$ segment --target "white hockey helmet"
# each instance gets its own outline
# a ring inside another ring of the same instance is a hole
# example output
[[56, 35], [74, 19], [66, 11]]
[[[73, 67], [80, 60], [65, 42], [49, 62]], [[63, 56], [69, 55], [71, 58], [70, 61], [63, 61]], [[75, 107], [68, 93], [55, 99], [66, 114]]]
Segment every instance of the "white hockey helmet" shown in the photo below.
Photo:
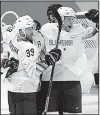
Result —
[[25, 16], [19, 17], [16, 21], [13, 26], [14, 26], [14, 30], [17, 34], [19, 31], [19, 29], [23, 29], [24, 30], [29, 27], [33, 27], [35, 24], [34, 20], [29, 16], [27, 15]]
[[65, 17], [76, 17], [75, 13], [73, 9], [69, 7], [60, 7], [58, 10], [58, 12], [60, 15], [62, 19], [63, 22], [64, 18]]

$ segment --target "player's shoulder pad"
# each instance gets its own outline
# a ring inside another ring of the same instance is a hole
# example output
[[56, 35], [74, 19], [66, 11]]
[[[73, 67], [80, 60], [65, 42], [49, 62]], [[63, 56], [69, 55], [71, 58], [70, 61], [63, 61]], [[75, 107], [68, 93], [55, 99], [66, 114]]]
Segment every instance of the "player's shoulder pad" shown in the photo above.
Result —
[[54, 30], [58, 30], [57, 27], [57, 23], [48, 23], [44, 24], [41, 28], [41, 31], [44, 35], [45, 34], [51, 35], [53, 31]]

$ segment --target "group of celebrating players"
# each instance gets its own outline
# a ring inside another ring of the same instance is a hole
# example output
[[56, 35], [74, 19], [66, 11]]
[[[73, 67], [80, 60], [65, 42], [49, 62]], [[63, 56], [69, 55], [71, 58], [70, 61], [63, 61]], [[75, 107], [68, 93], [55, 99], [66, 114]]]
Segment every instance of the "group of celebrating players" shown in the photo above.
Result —
[[[89, 38], [93, 36], [98, 32], [99, 26], [99, 12], [94, 9], [88, 11], [85, 15], [88, 19], [97, 24], [95, 28], [89, 27], [85, 28], [80, 24], [73, 24], [73, 20], [77, 18], [73, 9], [69, 7], [63, 6], [59, 4], [53, 4], [48, 7], [47, 12], [48, 20], [49, 22], [45, 24], [41, 27], [41, 24], [37, 21], [33, 19], [28, 15], [24, 16], [18, 18], [13, 25], [6, 26], [6, 29], [2, 28], [3, 44], [3, 51], [1, 61], [2, 66], [4, 69], [8, 68], [8, 70], [5, 77], [4, 84], [7, 85], [8, 93], [8, 97], [9, 111], [11, 115], [23, 114], [41, 115], [44, 111], [45, 105], [48, 89], [49, 82], [51, 75], [51, 69], [55, 62], [55, 68], [53, 78], [53, 84], [49, 103], [48, 112], [53, 112], [58, 111], [59, 115], [63, 115], [64, 112], [73, 113], [82, 113], [82, 96], [81, 85], [80, 80], [84, 72], [88, 72], [89, 70], [88, 66], [85, 65], [86, 61], [85, 51], [84, 44], [84, 40]], [[52, 11], [53, 6], [60, 16], [62, 21], [62, 26], [60, 35], [60, 39], [58, 44], [58, 48], [55, 48], [57, 40], [59, 26], [57, 20]], [[78, 63], [82, 63], [81, 67]]]

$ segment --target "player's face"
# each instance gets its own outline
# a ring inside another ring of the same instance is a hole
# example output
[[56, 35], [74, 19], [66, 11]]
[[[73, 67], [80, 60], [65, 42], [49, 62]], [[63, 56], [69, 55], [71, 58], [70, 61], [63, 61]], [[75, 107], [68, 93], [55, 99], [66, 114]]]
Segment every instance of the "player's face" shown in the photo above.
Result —
[[51, 12], [48, 17], [49, 21], [51, 22], [55, 22], [55, 19], [52, 13], [53, 12]]
[[31, 27], [25, 29], [26, 36], [27, 38], [31, 38], [33, 35], [33, 28]]
[[33, 30], [31, 27], [26, 29], [25, 28], [26, 38], [27, 40], [31, 42], [32, 42]]
[[73, 21], [74, 18], [72, 17], [64, 17], [64, 20], [63, 25], [65, 29], [65, 31], [69, 31], [68, 32], [71, 30]]
[[34, 27], [30, 27], [25, 29], [26, 37], [29, 41], [32, 41], [32, 38], [34, 33], [36, 29], [36, 25], [32, 26]]

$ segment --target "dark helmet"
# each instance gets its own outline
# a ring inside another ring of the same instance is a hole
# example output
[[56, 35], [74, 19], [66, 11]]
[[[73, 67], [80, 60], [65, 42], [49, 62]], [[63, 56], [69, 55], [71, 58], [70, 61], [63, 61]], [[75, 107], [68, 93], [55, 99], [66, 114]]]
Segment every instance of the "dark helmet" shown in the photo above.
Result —
[[40, 30], [41, 26], [41, 25], [38, 21], [34, 20], [35, 23], [37, 24], [36, 29], [36, 30]]
[[[53, 8], [51, 7], [55, 7], [57, 11], [58, 9], [59, 8], [63, 6], [59, 4], [53, 4], [49, 6], [47, 10], [48, 21], [49, 20], [51, 22], [55, 22], [55, 18], [54, 17], [51, 9]], [[50, 16], [50, 15], [53, 17], [52, 19]]]

